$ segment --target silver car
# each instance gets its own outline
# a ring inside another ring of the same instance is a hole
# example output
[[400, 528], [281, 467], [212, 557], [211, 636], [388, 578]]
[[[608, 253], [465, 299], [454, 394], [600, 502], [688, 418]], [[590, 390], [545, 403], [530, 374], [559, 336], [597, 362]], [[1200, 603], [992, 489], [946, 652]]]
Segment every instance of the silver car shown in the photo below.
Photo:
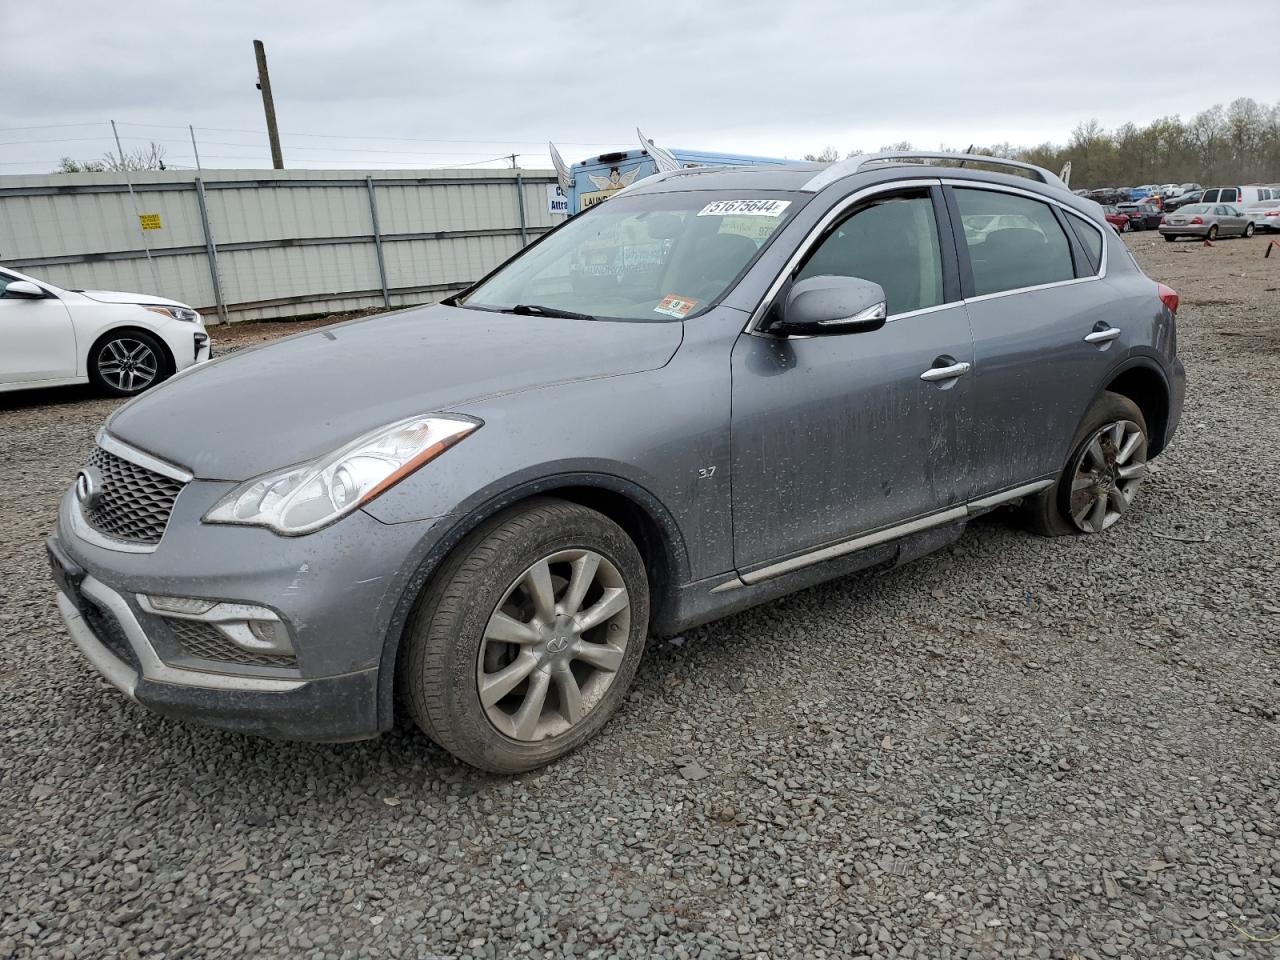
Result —
[[1200, 237], [1211, 241], [1223, 237], [1236, 236], [1251, 237], [1255, 230], [1255, 223], [1247, 214], [1234, 205], [1201, 203], [1188, 205], [1166, 215], [1159, 226], [1159, 230], [1166, 241], [1172, 242], [1179, 237]]
[[1257, 202], [1248, 206], [1244, 212], [1254, 223], [1255, 227], [1258, 231], [1273, 232], [1280, 232], [1280, 199]]

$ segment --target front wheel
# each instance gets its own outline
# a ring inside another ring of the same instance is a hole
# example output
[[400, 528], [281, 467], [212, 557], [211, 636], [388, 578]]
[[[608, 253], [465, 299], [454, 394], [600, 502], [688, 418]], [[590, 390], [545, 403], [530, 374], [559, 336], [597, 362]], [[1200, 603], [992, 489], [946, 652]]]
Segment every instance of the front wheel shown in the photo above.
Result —
[[110, 333], [101, 339], [91, 350], [88, 363], [90, 380], [102, 391], [114, 396], [133, 396], [152, 386], [167, 376], [167, 353], [156, 338], [142, 331], [127, 330]]
[[1125, 221], [1121, 229], [1124, 233], [1132, 232], [1132, 226], [1129, 221]]
[[1092, 404], [1078, 429], [1066, 467], [1052, 487], [1025, 502], [1022, 509], [1025, 522], [1032, 531], [1045, 536], [1100, 533], [1115, 524], [1130, 507], [1147, 473], [1148, 429], [1142, 412], [1132, 400], [1119, 394], [1104, 392]]
[[634, 543], [617, 524], [597, 512], [569, 502], [547, 498], [516, 506], [494, 517], [460, 544], [421, 597], [407, 625], [399, 681], [411, 714], [427, 735], [460, 759], [483, 770], [511, 774], [536, 769], [572, 751], [598, 731], [620, 704], [640, 662], [648, 629], [649, 591], [644, 564]]

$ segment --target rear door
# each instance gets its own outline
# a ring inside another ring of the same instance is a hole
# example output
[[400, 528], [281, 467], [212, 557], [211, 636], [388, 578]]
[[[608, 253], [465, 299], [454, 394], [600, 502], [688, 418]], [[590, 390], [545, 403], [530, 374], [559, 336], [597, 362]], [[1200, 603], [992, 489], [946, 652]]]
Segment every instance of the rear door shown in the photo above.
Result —
[[[1057, 474], [1064, 465], [1075, 430], [1113, 358], [1124, 349], [1121, 331], [1108, 320], [1109, 295], [1099, 279], [1105, 268], [1107, 238], [1098, 226], [1026, 190], [955, 180], [947, 188], [948, 202], [957, 231], [960, 270], [975, 347], [971, 426], [964, 499], [975, 499]], [[990, 214], [1003, 214], [1009, 227], [982, 235], [969, 226]]]
[[955, 250], [938, 181], [922, 180], [875, 188], [842, 201], [826, 226], [800, 246], [804, 252], [773, 299], [782, 301], [792, 281], [820, 275], [854, 276], [880, 283], [887, 295], [888, 322], [878, 330], [854, 334], [783, 338], [751, 330], [738, 338], [732, 354], [732, 475], [735, 560], [744, 576], [761, 567], [957, 504], [967, 432], [972, 346], [958, 281]]

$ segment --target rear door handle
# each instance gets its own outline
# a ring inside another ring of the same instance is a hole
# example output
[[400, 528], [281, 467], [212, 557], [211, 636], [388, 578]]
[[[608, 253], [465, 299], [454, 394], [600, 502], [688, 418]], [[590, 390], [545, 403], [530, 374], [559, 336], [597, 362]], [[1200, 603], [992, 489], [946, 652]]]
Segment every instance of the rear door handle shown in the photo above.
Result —
[[1094, 331], [1084, 337], [1084, 341], [1091, 344], [1100, 344], [1109, 342], [1114, 340], [1120, 336], [1122, 332], [1119, 328], [1110, 327], [1110, 328]]
[[920, 375], [920, 379], [927, 382], [937, 382], [955, 379], [968, 373], [972, 365], [968, 362], [961, 361], [942, 366], [937, 366], [929, 368]]

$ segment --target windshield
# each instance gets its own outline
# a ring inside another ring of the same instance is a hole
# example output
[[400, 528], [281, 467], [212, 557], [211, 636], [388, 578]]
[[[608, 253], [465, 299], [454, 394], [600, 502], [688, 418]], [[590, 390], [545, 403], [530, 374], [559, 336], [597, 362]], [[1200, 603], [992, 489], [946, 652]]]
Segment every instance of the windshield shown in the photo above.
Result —
[[795, 195], [762, 191], [726, 192], [693, 191], [616, 197], [575, 218], [499, 270], [457, 301], [460, 306], [517, 313], [636, 320], [684, 319], [696, 315], [720, 298], [754, 259], [761, 247], [804, 202]]

